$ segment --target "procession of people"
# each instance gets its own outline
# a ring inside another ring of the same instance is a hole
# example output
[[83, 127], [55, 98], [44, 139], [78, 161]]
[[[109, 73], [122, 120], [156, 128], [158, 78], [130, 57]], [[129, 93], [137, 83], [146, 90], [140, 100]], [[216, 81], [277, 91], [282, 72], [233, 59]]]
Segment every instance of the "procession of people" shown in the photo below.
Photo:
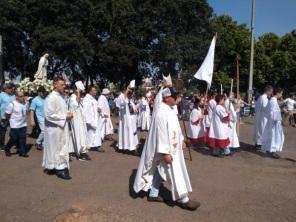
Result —
[[[209, 149], [215, 157], [224, 157], [233, 155], [240, 147], [239, 138], [237, 130], [239, 118], [240, 107], [234, 97], [234, 93], [227, 91], [222, 95], [212, 91], [208, 96], [202, 95], [191, 97], [192, 108], [186, 127], [185, 135], [179, 123], [178, 107], [180, 100], [180, 94], [172, 87], [172, 83], [164, 78], [163, 82], [158, 91], [149, 91], [143, 96], [135, 96], [135, 84], [132, 80], [114, 100], [118, 113], [118, 130], [117, 151], [141, 157], [134, 185], [134, 192], [149, 191], [147, 199], [151, 202], [164, 202], [159, 192], [159, 188], [162, 181], [169, 181], [171, 185], [172, 197], [180, 207], [189, 210], [196, 210], [201, 204], [189, 198], [189, 194], [192, 190], [183, 152], [184, 149], [190, 146], [198, 149], [203, 147]], [[7, 156], [11, 156], [11, 148], [15, 146], [20, 157], [28, 158], [26, 143], [27, 120], [32, 127], [38, 126], [40, 131], [36, 141], [36, 149], [43, 152], [42, 165], [45, 173], [50, 175], [54, 174], [59, 178], [67, 180], [71, 179], [70, 172], [70, 159], [74, 157], [82, 161], [92, 161], [88, 153], [91, 150], [101, 153], [105, 152], [102, 146], [105, 140], [113, 140], [113, 128], [112, 115], [108, 98], [112, 92], [105, 87], [98, 97], [96, 86], [89, 86], [86, 90], [81, 81], [75, 83], [71, 95], [65, 94], [66, 85], [64, 79], [56, 76], [53, 80], [53, 90], [48, 96], [43, 86], [38, 88], [36, 97], [28, 104], [23, 93], [10, 84], [5, 85], [0, 95], [2, 148]], [[274, 89], [270, 86], [266, 86], [263, 93], [255, 102], [254, 149], [260, 149], [272, 158], [278, 159], [284, 143], [284, 133], [282, 125], [282, 114], [279, 101], [282, 100], [283, 90], [279, 88]], [[147, 131], [145, 145], [140, 155], [138, 148], [139, 142], [138, 130]], [[10, 128], [9, 139], [5, 145], [4, 138], [8, 124]]]
[[[133, 187], [135, 192], [146, 191], [148, 202], [164, 202], [159, 189], [162, 182], [166, 181], [170, 182], [172, 199], [182, 208], [188, 210], [196, 210], [201, 204], [190, 198], [189, 194], [192, 190], [184, 156], [183, 150], [192, 147], [196, 149], [204, 148], [209, 149], [213, 156], [221, 158], [233, 155], [240, 147], [238, 127], [241, 110], [241, 98], [230, 90], [221, 91], [220, 94], [213, 90], [207, 94], [192, 95], [186, 102], [187, 106], [182, 106], [184, 99], [174, 86], [170, 76], [164, 76], [159, 87], [137, 95], [135, 80], [124, 86], [119, 94], [113, 101], [117, 111], [114, 115], [118, 117], [118, 139], [115, 146], [117, 152], [141, 157]], [[107, 140], [112, 141], [114, 132], [111, 107], [108, 101], [112, 91], [105, 87], [98, 96], [97, 86], [91, 85], [86, 89], [82, 81], [78, 81], [72, 86], [66, 86], [65, 80], [57, 75], [52, 81], [53, 89], [48, 95], [46, 89], [41, 85], [37, 90], [36, 96], [29, 102], [26, 98], [24, 93], [12, 84], [5, 84], [0, 95], [1, 125], [0, 130], [1, 148], [9, 158], [12, 154], [11, 149], [14, 145], [20, 157], [29, 158], [26, 147], [27, 134], [27, 121], [33, 127], [38, 127], [39, 134], [36, 140], [36, 149], [43, 152], [42, 166], [45, 174], [54, 175], [65, 180], [70, 180], [70, 160], [74, 157], [81, 161], [91, 161], [89, 151], [104, 153], [103, 143]], [[284, 133], [282, 125], [282, 106], [286, 104], [290, 115], [295, 108], [295, 101], [291, 98], [283, 100], [283, 89], [266, 86], [263, 94], [254, 102], [255, 112], [254, 149], [261, 150], [271, 157], [278, 159], [284, 143]], [[41, 81], [46, 81], [47, 75], [46, 70], [48, 54], [45, 54], [40, 60], [35, 78]], [[145, 132], [146, 138], [143, 149], [139, 150], [139, 130]], [[8, 127], [10, 128], [9, 139], [5, 145], [5, 135]], [[190, 114], [186, 125], [183, 117], [189, 110]], [[181, 119], [184, 123], [183, 131], [180, 124]]]

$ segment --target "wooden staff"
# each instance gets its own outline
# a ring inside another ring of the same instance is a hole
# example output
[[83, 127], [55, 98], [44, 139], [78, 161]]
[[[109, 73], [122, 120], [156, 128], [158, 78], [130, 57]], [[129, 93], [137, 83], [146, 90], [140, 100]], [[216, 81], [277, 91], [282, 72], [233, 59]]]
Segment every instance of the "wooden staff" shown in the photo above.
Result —
[[[182, 80], [181, 79], [177, 79], [175, 82], [175, 86], [178, 91], [179, 91], [183, 88], [183, 84], [184, 84]], [[184, 130], [186, 145], [187, 147], [188, 136], [185, 122], [183, 113], [182, 115], [182, 119]], [[192, 158], [190, 144], [188, 147], [189, 157], [190, 161], [192, 161]]]
[[229, 97], [229, 102], [228, 111], [230, 111], [231, 100], [230, 99], [232, 95], [233, 89], [233, 79], [231, 79], [231, 85]]
[[[236, 95], [237, 93], [237, 103], [240, 108], [240, 97], [239, 99], [240, 95], [239, 97], [240, 92], [239, 87], [239, 80], [240, 82], [239, 77], [239, 56], [237, 53], [236, 60], [236, 76], [237, 90]], [[237, 132], [237, 134], [239, 138], [240, 124], [240, 119], [238, 119], [237, 124], [237, 128], [236, 126]]]
[[[184, 119], [184, 117], [183, 115], [182, 119], [184, 130], [186, 141], [187, 142], [188, 138], [187, 130], [186, 127]], [[191, 148], [189, 144], [188, 148], [189, 156], [189, 160], [192, 161]], [[186, 144], [187, 147], [187, 143], [186, 142]]]
[[204, 117], [204, 114], [207, 103], [208, 90], [209, 88], [207, 83], [207, 85], [205, 94], [205, 98], [203, 111], [202, 112]]

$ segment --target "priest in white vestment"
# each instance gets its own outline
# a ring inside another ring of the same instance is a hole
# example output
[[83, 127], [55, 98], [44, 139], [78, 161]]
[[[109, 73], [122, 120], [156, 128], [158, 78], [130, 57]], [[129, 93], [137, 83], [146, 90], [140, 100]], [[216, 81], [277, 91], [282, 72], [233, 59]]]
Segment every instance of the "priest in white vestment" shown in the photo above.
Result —
[[137, 193], [141, 190], [147, 191], [151, 187], [155, 166], [153, 167], [152, 163], [153, 163], [157, 145], [158, 141], [158, 137], [156, 129], [155, 131], [156, 125], [156, 118], [155, 118], [157, 111], [162, 103], [163, 99], [162, 94], [163, 89], [166, 87], [170, 87], [172, 86], [172, 82], [170, 77], [164, 77], [163, 80], [162, 84], [159, 88], [158, 92], [154, 99], [152, 116], [150, 128], [146, 137], [145, 143], [142, 151], [141, 158], [137, 172], [136, 178], [134, 184], [134, 189]]
[[230, 120], [228, 125], [229, 139], [230, 142], [228, 146], [227, 145], [227, 149], [235, 151], [235, 149], [239, 148], [240, 146], [239, 140], [236, 129], [237, 121], [238, 121], [237, 112], [238, 114], [240, 110], [239, 106], [235, 111], [232, 101], [231, 103], [230, 100], [232, 97], [229, 97], [229, 93], [228, 93], [224, 103], [224, 107], [226, 110], [226, 112], [230, 114]]
[[274, 95], [268, 103], [266, 113], [267, 111], [267, 123], [262, 136], [262, 150], [265, 151], [271, 155], [271, 157], [277, 159], [281, 157], [275, 152], [281, 152], [283, 147], [284, 141], [284, 134], [282, 124], [282, 120], [281, 111], [278, 102], [282, 97], [283, 91], [282, 89], [278, 88], [279, 89], [275, 89]]
[[86, 123], [85, 118], [83, 112], [83, 107], [81, 101], [80, 94], [81, 96], [81, 90], [77, 88], [73, 94], [70, 97], [68, 101], [68, 107], [69, 111], [73, 113], [73, 118], [71, 122], [70, 121], [71, 131], [71, 140], [70, 153], [76, 153], [78, 159], [82, 161], [86, 161], [91, 160], [87, 153], [88, 153], [87, 140], [86, 136], [87, 134]]
[[96, 87], [92, 86], [91, 85], [88, 89], [88, 93], [86, 95], [83, 100], [83, 112], [85, 119], [87, 131], [87, 137], [86, 135], [87, 143], [87, 147], [94, 151], [104, 152], [105, 151], [101, 148], [102, 142], [102, 134], [99, 127], [99, 112], [98, 103], [95, 97], [97, 93]]
[[142, 131], [148, 131], [150, 127], [151, 121], [151, 113], [149, 103], [149, 101], [151, 97], [151, 92], [150, 92], [146, 94], [146, 97], [142, 97], [142, 98], [139, 103], [139, 126]]
[[110, 90], [106, 88], [104, 89], [103, 89], [101, 94], [98, 99], [98, 107], [100, 111], [99, 114], [99, 125], [101, 132], [101, 136], [103, 140], [107, 136], [109, 140], [112, 140], [113, 130], [113, 125], [111, 119], [111, 113], [109, 104], [107, 99], [110, 94]]
[[267, 111], [268, 97], [270, 97], [271, 96], [273, 92], [273, 88], [270, 86], [266, 86], [264, 90], [264, 94], [261, 95], [257, 100], [255, 104], [255, 128], [254, 132], [255, 134], [254, 138], [255, 142], [255, 149], [260, 149], [262, 144], [262, 134], [266, 126], [267, 122]]
[[47, 79], [47, 72], [48, 60], [49, 54], [45, 53], [47, 54], [45, 54], [40, 58], [38, 66], [38, 69], [34, 76], [35, 79], [46, 81]]
[[133, 92], [129, 85], [117, 98], [116, 101], [116, 106], [119, 110], [119, 126], [118, 133], [119, 135], [118, 142], [117, 146], [119, 151], [122, 152], [130, 151], [134, 154], [137, 155], [137, 151], [136, 151], [138, 143], [137, 126], [136, 117], [132, 116], [132, 115], [135, 111], [136, 113], [135, 106], [129, 97], [131, 96]]
[[[173, 200], [178, 202], [179, 206], [188, 210], [196, 210], [200, 205], [199, 203], [189, 199], [188, 195], [192, 190], [184, 159], [183, 150], [186, 146], [184, 140], [177, 115], [174, 108], [177, 104], [177, 92], [172, 88], [166, 88], [162, 90], [163, 101], [158, 107], [155, 114], [155, 122], [153, 126], [150, 130], [150, 132], [155, 131], [156, 139], [156, 143], [152, 141], [148, 141], [152, 147], [146, 146], [143, 151], [136, 178], [134, 185], [134, 189], [137, 193], [141, 190], [147, 191], [150, 189], [148, 201], [155, 202], [164, 202], [163, 198], [159, 194], [159, 188], [162, 180], [170, 182], [172, 195]], [[152, 136], [150, 139], [154, 139]]]
[[71, 179], [69, 172], [69, 147], [70, 135], [68, 126], [69, 122], [73, 117], [72, 113], [68, 111], [66, 103], [63, 97], [64, 87], [65, 89], [65, 83], [63, 79], [59, 78], [55, 78], [53, 81], [54, 87], [54, 91], [46, 98], [44, 106], [45, 121], [44, 138], [44, 144], [43, 161], [42, 165], [45, 169], [45, 172], [49, 174], [55, 173], [59, 178], [66, 179]]

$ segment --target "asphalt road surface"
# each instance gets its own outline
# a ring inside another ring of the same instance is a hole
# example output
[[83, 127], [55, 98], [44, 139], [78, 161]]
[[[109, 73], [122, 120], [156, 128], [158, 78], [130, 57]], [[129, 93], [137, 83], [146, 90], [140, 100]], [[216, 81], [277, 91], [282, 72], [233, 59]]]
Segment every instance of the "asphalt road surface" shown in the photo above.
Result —
[[[42, 151], [37, 151], [33, 145], [29, 153], [30, 157], [26, 159], [17, 156], [5, 157], [4, 152], [0, 152], [0, 221], [41, 222], [51, 221], [60, 222], [119, 221], [163, 221], [178, 222], [185, 221], [218, 222], [258, 221], [263, 222], [296, 221], [296, 128], [285, 128], [285, 145], [280, 160], [271, 159], [261, 152], [251, 150], [253, 133], [253, 125], [240, 125], [240, 137], [242, 150], [231, 157], [223, 158], [213, 158], [205, 148], [192, 149], [193, 162], [186, 161], [193, 188], [193, 192], [190, 197], [201, 202], [201, 207], [195, 212], [184, 211], [170, 201], [166, 203], [148, 203], [144, 194], [136, 195], [131, 190], [137, 167], [140, 158], [115, 152], [112, 142], [103, 143], [106, 153], [90, 152], [91, 162], [72, 161], [70, 171], [73, 179], [69, 181], [60, 180], [55, 176], [44, 175], [41, 167]], [[164, 184], [160, 194], [170, 199], [169, 184]], [[141, 142], [144, 143], [145, 133], [140, 133]], [[34, 140], [28, 138], [28, 144], [34, 144]], [[188, 160], [188, 152], [185, 156]]]

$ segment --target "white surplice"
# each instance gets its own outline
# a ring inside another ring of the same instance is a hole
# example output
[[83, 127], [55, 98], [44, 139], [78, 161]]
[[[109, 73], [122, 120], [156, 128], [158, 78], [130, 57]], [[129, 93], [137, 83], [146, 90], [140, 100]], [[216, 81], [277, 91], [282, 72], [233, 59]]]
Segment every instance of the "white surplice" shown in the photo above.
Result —
[[[137, 174], [133, 189], [137, 192], [141, 190], [147, 191], [151, 186], [155, 170], [157, 169], [163, 179], [170, 182], [172, 195], [173, 200], [177, 200], [188, 195], [192, 190], [184, 158], [182, 146], [184, 138], [180, 127], [178, 118], [174, 109], [163, 102], [159, 107], [155, 116], [155, 124], [153, 130], [151, 127], [150, 131], [155, 131], [156, 135], [156, 146], [154, 149], [144, 148]], [[171, 164], [167, 164], [163, 161], [162, 156], [164, 154], [168, 154], [172, 155], [173, 160]], [[153, 159], [147, 162], [145, 158], [153, 155]], [[149, 151], [154, 151], [154, 153], [149, 153]], [[146, 171], [142, 170], [146, 168]], [[148, 165], [143, 165], [148, 163]]]
[[84, 97], [83, 102], [83, 115], [84, 113], [85, 120], [87, 127], [87, 147], [91, 148], [92, 147], [97, 147], [101, 146], [102, 142], [101, 133], [99, 128], [99, 124], [98, 115], [99, 117], [98, 110], [98, 105], [97, 101], [94, 97], [89, 94], [88, 94]]
[[272, 152], [281, 152], [283, 147], [284, 141], [284, 134], [282, 124], [282, 120], [281, 111], [277, 101], [277, 97], [272, 97], [267, 106], [267, 123], [262, 135], [262, 150]]
[[103, 138], [108, 135], [112, 135], [113, 133], [113, 125], [111, 120], [111, 116], [110, 107], [107, 99], [105, 95], [100, 95], [98, 99], [98, 108], [100, 109], [99, 118], [99, 125], [101, 132], [101, 137]]
[[205, 132], [204, 122], [202, 118], [202, 110], [198, 107], [199, 108], [194, 108], [191, 112], [190, 116], [190, 120], [188, 124], [188, 137], [191, 139], [195, 140], [199, 139], [203, 140]]
[[254, 133], [255, 133], [254, 139], [256, 144], [258, 145], [262, 145], [262, 134], [266, 126], [267, 122], [267, 112], [268, 98], [266, 94], [262, 94], [257, 100], [255, 104], [255, 129]]
[[[229, 135], [230, 144], [227, 146], [230, 148], [236, 148], [240, 147], [239, 139], [236, 130], [236, 125], [238, 120], [237, 115], [237, 114], [232, 103], [230, 103], [230, 121], [228, 126], [229, 130]], [[226, 99], [224, 103], [224, 106], [227, 112], [229, 111], [229, 99]]]
[[125, 96], [122, 92], [116, 100], [116, 105], [119, 110], [119, 127], [118, 132], [119, 136], [118, 141], [118, 149], [123, 150], [127, 150], [131, 151], [136, 150], [138, 144], [137, 127], [137, 116], [135, 115], [131, 115], [130, 112], [129, 103], [133, 109], [134, 108], [135, 108], [133, 103], [127, 98]]
[[82, 153], [86, 153], [88, 151], [87, 147], [86, 138], [87, 132], [85, 118], [83, 114], [83, 108], [80, 100], [79, 104], [77, 101], [77, 96], [74, 94], [72, 94], [69, 99], [68, 102], [68, 107], [69, 111], [73, 113], [73, 118], [71, 122], [71, 141], [72, 143], [70, 147], [70, 152], [74, 152], [78, 154]]
[[214, 109], [211, 123], [209, 133], [209, 137], [207, 142], [210, 147], [213, 148], [218, 148], [218, 147], [222, 149], [227, 148], [225, 147], [229, 145], [229, 133], [228, 122], [223, 119], [227, 118], [228, 114], [225, 109], [224, 106], [220, 105], [216, 105], [215, 109]]
[[151, 114], [148, 100], [147, 99], [143, 97], [140, 101], [139, 106], [139, 125], [138, 125], [141, 129], [142, 130], [146, 130], [148, 131], [150, 127], [151, 121]]
[[47, 169], [55, 169], [59, 170], [69, 168], [69, 146], [70, 136], [69, 132], [68, 123], [66, 120], [67, 112], [68, 112], [66, 103], [63, 97], [60, 93], [54, 91], [49, 94], [45, 100], [44, 109], [45, 119], [44, 138], [44, 142], [43, 161], [42, 166]]
[[205, 115], [205, 127], [210, 127], [212, 121], [213, 115], [214, 110], [216, 106], [216, 102], [215, 99], [211, 99], [208, 103], [207, 110], [207, 115]]

